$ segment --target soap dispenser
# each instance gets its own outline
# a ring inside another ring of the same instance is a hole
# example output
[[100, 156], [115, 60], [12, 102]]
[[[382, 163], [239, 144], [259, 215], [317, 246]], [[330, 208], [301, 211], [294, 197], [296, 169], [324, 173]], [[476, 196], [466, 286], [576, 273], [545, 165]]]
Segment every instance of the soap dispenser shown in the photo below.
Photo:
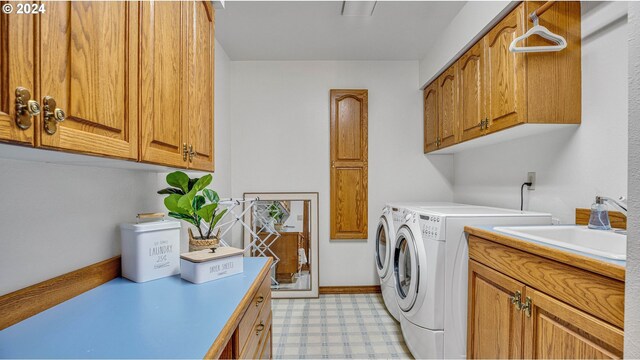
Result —
[[607, 207], [602, 197], [596, 196], [596, 201], [592, 204], [588, 228], [592, 229], [603, 230], [610, 230], [611, 228]]

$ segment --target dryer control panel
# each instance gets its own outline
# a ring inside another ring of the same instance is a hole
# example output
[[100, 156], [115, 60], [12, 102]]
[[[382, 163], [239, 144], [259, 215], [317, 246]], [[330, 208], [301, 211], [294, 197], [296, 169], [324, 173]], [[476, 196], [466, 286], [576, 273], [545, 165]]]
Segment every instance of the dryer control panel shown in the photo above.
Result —
[[444, 218], [439, 216], [431, 215], [426, 215], [420, 214], [420, 226], [422, 233], [423, 238], [431, 240], [442, 241], [445, 239], [444, 228]]

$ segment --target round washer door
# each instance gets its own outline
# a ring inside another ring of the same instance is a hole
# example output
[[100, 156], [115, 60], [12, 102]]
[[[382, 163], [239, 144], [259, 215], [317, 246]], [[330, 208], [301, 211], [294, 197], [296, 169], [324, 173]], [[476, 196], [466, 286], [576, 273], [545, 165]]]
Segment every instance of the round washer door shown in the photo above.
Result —
[[396, 287], [397, 299], [400, 309], [406, 312], [411, 310], [417, 299], [420, 270], [420, 265], [418, 262], [417, 250], [415, 240], [413, 234], [407, 226], [403, 225], [399, 230], [396, 239], [396, 244], [394, 254], [394, 274], [396, 282]]
[[383, 215], [380, 219], [377, 227], [376, 234], [375, 260], [378, 273], [381, 278], [385, 277], [389, 271], [391, 260], [392, 249], [390, 236], [392, 236], [389, 230], [390, 226], [386, 217]]

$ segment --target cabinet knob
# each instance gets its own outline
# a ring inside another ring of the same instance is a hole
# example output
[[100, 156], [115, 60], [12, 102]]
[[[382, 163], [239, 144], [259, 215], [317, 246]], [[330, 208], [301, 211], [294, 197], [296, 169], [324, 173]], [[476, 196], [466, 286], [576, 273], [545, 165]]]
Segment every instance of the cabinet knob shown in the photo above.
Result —
[[256, 335], [260, 335], [258, 334], [263, 331], [265, 327], [263, 320], [261, 320], [260, 325], [259, 323], [256, 327]]
[[25, 130], [30, 128], [32, 124], [31, 118], [40, 114], [41, 110], [40, 104], [35, 100], [31, 100], [31, 94], [27, 89], [22, 87], [17, 87], [15, 93], [15, 120], [16, 124], [20, 129]]
[[264, 296], [259, 296], [256, 301], [256, 306], [257, 306], [263, 302], [264, 302], [264, 298], [265, 300]]
[[182, 153], [183, 157], [183, 161], [187, 161], [188, 154], [187, 145], [186, 143], [183, 143], [183, 151]]
[[61, 109], [56, 107], [56, 102], [54, 98], [49, 96], [45, 96], [43, 100], [43, 106], [44, 114], [43, 112], [44, 126], [45, 132], [50, 135], [56, 134], [57, 129], [57, 123], [63, 122], [66, 118], [65, 112]]

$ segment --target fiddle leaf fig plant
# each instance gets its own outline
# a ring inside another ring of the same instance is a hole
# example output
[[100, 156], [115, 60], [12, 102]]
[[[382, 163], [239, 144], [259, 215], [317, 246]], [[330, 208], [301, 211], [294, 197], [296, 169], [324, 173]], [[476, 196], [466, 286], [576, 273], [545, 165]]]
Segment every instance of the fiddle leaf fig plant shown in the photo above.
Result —
[[[187, 221], [196, 227], [201, 239], [208, 239], [212, 238], [214, 228], [227, 211], [227, 209], [220, 210], [218, 207], [220, 198], [216, 192], [210, 189], [206, 188], [212, 181], [212, 175], [208, 174], [200, 178], [190, 178], [185, 172], [177, 171], [167, 175], [166, 181], [171, 187], [159, 190], [157, 194], [168, 195], [164, 200], [165, 207], [169, 210], [168, 215], [177, 219]], [[204, 233], [201, 226], [203, 220], [208, 226], [208, 230]]]

